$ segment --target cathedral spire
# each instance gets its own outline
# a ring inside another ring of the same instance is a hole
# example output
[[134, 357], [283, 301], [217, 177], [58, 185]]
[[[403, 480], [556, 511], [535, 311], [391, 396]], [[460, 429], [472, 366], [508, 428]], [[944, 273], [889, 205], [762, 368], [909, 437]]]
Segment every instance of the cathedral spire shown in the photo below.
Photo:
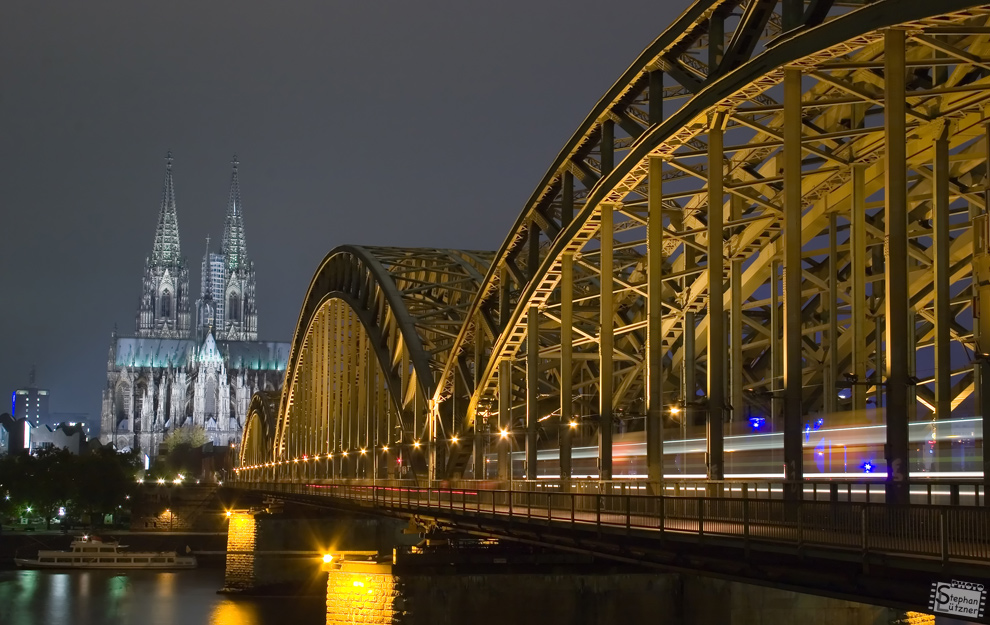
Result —
[[222, 252], [226, 260], [227, 270], [233, 271], [243, 267], [248, 264], [244, 226], [237, 170], [239, 162], [235, 155], [232, 160], [233, 168], [222, 242]]
[[160, 213], [156, 231], [151, 264], [163, 266], [174, 266], [180, 263], [180, 245], [172, 170], [172, 154], [169, 150], [166, 160], [166, 168]]

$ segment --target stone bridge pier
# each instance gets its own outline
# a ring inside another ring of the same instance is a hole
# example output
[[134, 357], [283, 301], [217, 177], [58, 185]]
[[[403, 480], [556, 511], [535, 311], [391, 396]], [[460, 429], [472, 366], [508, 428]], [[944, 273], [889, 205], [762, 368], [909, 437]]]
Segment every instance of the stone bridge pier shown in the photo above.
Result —
[[345, 552], [374, 552], [390, 558], [394, 546], [419, 541], [419, 536], [402, 534], [405, 524], [395, 519], [326, 512], [294, 511], [275, 508], [250, 508], [229, 511], [224, 586], [221, 592], [237, 594], [321, 594], [325, 592], [325, 573], [322, 569], [323, 554]]

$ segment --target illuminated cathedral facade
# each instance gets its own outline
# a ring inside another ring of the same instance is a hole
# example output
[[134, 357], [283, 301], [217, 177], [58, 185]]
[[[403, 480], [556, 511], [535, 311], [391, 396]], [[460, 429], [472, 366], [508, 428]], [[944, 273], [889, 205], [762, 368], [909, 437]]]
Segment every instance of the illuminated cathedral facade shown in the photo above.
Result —
[[289, 343], [258, 341], [258, 314], [255, 298], [255, 270], [247, 252], [238, 176], [238, 163], [235, 156], [220, 250], [211, 250], [209, 239], [201, 267], [201, 296], [192, 303], [187, 262], [181, 254], [171, 156], [167, 158], [161, 206], [151, 255], [146, 259], [134, 335], [112, 333], [101, 414], [101, 441], [122, 450], [131, 448], [155, 458], [165, 438], [178, 427], [201, 426], [216, 446], [239, 442], [251, 396], [259, 390], [277, 391], [283, 382]]

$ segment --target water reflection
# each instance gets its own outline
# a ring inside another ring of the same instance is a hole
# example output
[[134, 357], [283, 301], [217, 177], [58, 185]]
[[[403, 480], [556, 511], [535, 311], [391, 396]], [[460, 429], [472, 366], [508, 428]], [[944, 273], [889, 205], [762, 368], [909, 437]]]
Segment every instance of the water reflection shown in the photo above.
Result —
[[167, 572], [136, 571], [121, 574], [98, 571], [54, 572], [0, 570], [0, 625], [169, 625], [230, 624], [265, 625], [281, 623], [296, 625], [319, 625], [325, 622], [325, 597], [289, 598], [232, 598], [215, 593], [223, 585], [223, 571], [219, 569], [198, 569], [193, 571]]
[[254, 605], [229, 599], [222, 599], [214, 608], [210, 616], [209, 624], [214, 625], [226, 625], [230, 624], [245, 625], [261, 625]]

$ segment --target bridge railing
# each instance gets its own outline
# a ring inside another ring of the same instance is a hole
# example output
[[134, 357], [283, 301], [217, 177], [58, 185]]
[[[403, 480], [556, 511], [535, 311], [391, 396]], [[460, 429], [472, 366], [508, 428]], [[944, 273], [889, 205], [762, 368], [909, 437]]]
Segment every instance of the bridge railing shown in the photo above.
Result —
[[704, 537], [730, 537], [742, 541], [747, 547], [754, 542], [784, 543], [798, 548], [813, 547], [850, 551], [863, 556], [873, 553], [926, 557], [940, 562], [963, 561], [990, 563], [990, 517], [984, 508], [972, 506], [940, 506], [892, 505], [869, 502], [847, 502], [693, 496], [653, 496], [624, 492], [569, 492], [535, 489], [511, 490], [462, 487], [414, 487], [407, 484], [273, 483], [252, 483], [250, 487], [267, 492], [330, 497], [408, 513], [448, 513], [496, 519], [509, 522], [626, 532], [655, 532], [661, 537], [667, 532]]
[[[643, 480], [616, 480], [606, 481], [582, 479], [563, 480], [555, 479], [535, 480], [445, 480], [432, 483], [433, 487], [494, 490], [511, 490], [515, 492], [551, 492], [575, 494], [623, 494], [640, 495], [651, 493], [648, 483]], [[664, 495], [669, 497], [698, 496], [731, 499], [760, 499], [783, 500], [787, 484], [783, 481], [727, 480], [723, 481], [667, 480], [664, 484]], [[986, 488], [983, 482], [972, 480], [955, 480], [925, 479], [910, 483], [910, 503], [915, 505], [990, 506], [986, 496]], [[799, 483], [804, 501], [880, 503], [886, 502], [885, 483], [882, 479], [867, 480], [806, 480]], [[427, 487], [432, 485], [407, 479], [339, 480], [334, 481], [354, 484], [399, 487]], [[295, 479], [295, 483], [322, 481], [309, 479]]]

